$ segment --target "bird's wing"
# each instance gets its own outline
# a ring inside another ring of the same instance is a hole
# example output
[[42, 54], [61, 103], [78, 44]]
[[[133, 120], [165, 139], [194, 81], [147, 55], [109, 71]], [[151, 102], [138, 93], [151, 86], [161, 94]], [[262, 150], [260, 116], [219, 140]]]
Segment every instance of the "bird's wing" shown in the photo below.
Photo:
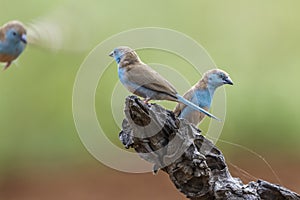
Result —
[[[188, 106], [184, 104], [179, 102], [176, 106], [173, 111], [176, 116], [179, 116], [181, 114], [182, 110], [186, 108]], [[194, 87], [193, 87], [187, 91], [187, 92], [182, 96], [186, 99], [190, 101], [191, 101], [192, 97], [194, 94]]]
[[140, 64], [136, 65], [132, 65], [130, 68], [129, 66], [127, 73], [128, 73], [128, 77], [130, 77], [130, 81], [134, 82], [136, 84], [148, 89], [159, 92], [164, 93], [176, 98], [177, 91], [176, 90], [172, 84], [170, 83], [163, 77], [157, 72], [147, 65], [145, 64]]

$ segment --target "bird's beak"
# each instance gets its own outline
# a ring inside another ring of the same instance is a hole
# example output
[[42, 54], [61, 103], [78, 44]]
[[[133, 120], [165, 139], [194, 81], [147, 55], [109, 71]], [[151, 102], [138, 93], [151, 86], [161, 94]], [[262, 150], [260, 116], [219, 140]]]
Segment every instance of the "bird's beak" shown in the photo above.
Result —
[[25, 43], [26, 45], [27, 43], [27, 38], [26, 34], [22, 34], [21, 37], [21, 41]]
[[113, 53], [114, 55], [113, 51], [108, 55], [111, 57], [113, 57]]
[[234, 85], [233, 84], [233, 82], [229, 76], [224, 79], [224, 84]]

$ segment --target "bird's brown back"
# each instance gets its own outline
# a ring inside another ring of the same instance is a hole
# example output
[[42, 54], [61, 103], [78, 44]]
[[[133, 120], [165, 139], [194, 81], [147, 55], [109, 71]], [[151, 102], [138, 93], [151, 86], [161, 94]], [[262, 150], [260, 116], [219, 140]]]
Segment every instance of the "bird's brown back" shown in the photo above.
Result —
[[130, 77], [130, 81], [145, 88], [162, 93], [164, 93], [170, 97], [171, 98], [167, 100], [175, 101], [178, 100], [176, 96], [177, 92], [173, 85], [170, 83], [163, 77], [157, 72], [147, 65], [142, 62], [134, 51], [133, 52], [127, 53], [122, 59], [119, 64], [119, 67], [127, 69], [126, 70], [127, 76]]

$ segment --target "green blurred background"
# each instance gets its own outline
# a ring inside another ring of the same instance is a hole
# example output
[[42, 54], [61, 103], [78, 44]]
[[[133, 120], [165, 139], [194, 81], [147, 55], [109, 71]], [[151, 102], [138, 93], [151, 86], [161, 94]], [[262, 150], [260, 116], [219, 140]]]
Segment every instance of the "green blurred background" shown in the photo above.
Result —
[[[121, 199], [142, 199], [137, 195], [148, 195], [144, 199], [184, 199], [169, 181], [167, 176], [161, 173], [157, 176], [150, 174], [135, 175], [118, 172], [104, 166], [90, 155], [80, 141], [72, 118], [72, 92], [76, 74], [83, 60], [96, 45], [112, 35], [132, 28], [154, 26], [173, 29], [189, 35], [205, 48], [217, 64], [230, 73], [236, 85], [226, 88], [227, 98], [227, 117], [221, 138], [225, 140], [245, 146], [257, 152], [270, 163], [280, 178], [283, 185], [300, 193], [300, 176], [298, 172], [300, 165], [300, 126], [299, 122], [300, 104], [299, 84], [300, 62], [299, 58], [300, 46], [300, 2], [295, 0], [281, 1], [240, 1], [236, 0], [222, 1], [142, 1], [84, 1], [80, 2], [56, 0], [48, 1], [15, 1], [1, 0], [0, 25], [15, 18], [26, 24], [51, 21], [62, 26], [61, 46], [56, 50], [29, 45], [15, 65], [0, 74], [0, 199]], [[240, 148], [220, 142], [218, 145], [223, 151], [229, 161], [248, 171], [254, 176], [274, 182], [279, 182], [261, 159]], [[118, 127], [114, 121], [106, 120], [105, 124], [112, 140], [118, 145]], [[111, 78], [106, 84], [118, 80], [114, 62], [107, 72]], [[103, 114], [101, 110], [111, 103], [107, 97], [105, 101], [96, 105], [99, 117]], [[100, 99], [102, 95], [111, 95], [111, 91], [98, 87], [96, 99]], [[248, 182], [248, 179], [232, 167], [232, 173]], [[194, 84], [200, 77], [191, 72], [189, 80]], [[152, 60], [147, 52], [141, 52], [144, 61]], [[163, 62], [173, 64], [172, 57], [165, 55]], [[164, 104], [170, 108], [176, 104]], [[208, 119], [203, 124], [205, 130]], [[146, 191], [150, 186], [151, 194]], [[115, 191], [121, 192], [121, 198]]]

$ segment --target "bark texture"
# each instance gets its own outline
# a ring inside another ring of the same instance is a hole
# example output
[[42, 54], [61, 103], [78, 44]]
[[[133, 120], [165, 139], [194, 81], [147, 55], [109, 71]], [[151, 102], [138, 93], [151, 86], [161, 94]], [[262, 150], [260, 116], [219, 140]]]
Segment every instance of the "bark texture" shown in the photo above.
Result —
[[232, 177], [228, 169], [221, 151], [211, 142], [204, 137], [199, 130], [184, 120], [176, 118], [173, 113], [155, 104], [146, 105], [141, 100], [134, 96], [130, 96], [126, 98], [125, 109], [125, 118], [122, 125], [123, 130], [119, 133], [119, 138], [126, 148], [134, 148], [141, 158], [149, 162], [153, 163], [154, 167], [153, 169], [155, 173], [160, 169], [169, 174], [170, 179], [179, 191], [186, 195], [186, 197], [192, 200], [212, 200], [216, 199], [239, 200], [258, 200], [262, 199], [271, 200], [300, 200], [300, 196], [296, 193], [289, 190], [279, 185], [276, 185], [263, 180], [252, 181], [247, 184], [243, 184], [239, 178]]

